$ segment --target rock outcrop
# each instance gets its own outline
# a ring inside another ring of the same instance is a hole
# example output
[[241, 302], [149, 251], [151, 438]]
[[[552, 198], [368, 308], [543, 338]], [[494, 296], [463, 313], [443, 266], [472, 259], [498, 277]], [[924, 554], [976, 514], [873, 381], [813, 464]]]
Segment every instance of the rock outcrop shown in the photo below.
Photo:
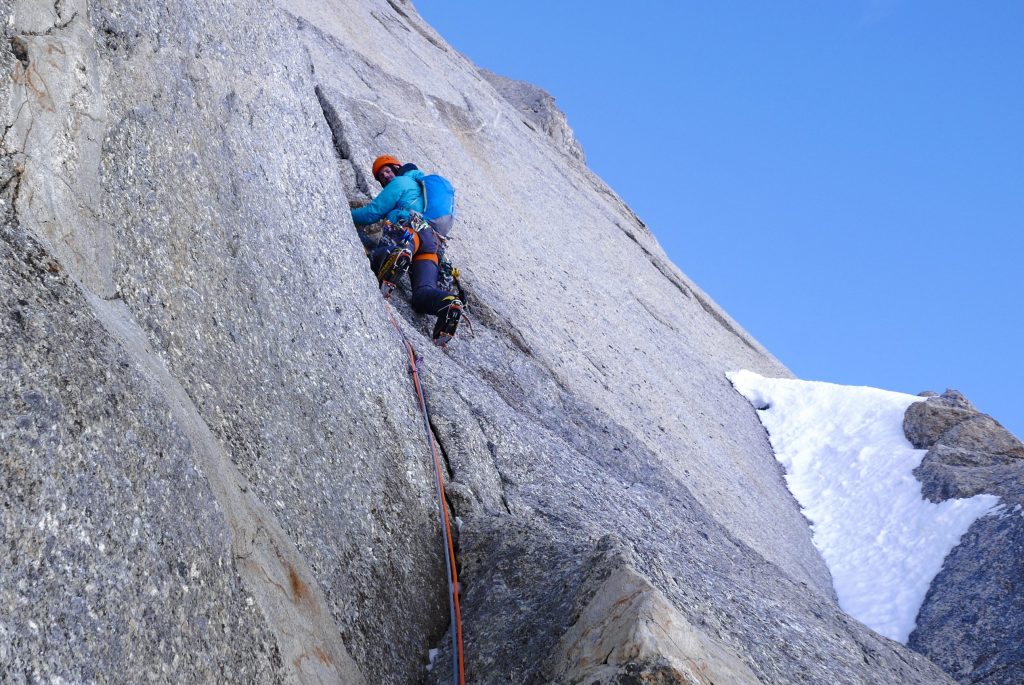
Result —
[[906, 413], [903, 429], [916, 448], [929, 450], [914, 475], [922, 482], [923, 494], [932, 501], [969, 497], [981, 493], [999, 495], [1003, 509], [1001, 515], [979, 518], [948, 557], [939, 575], [935, 578], [919, 614], [915, 631], [910, 635], [909, 645], [928, 656], [962, 683], [991, 685], [1024, 682], [1024, 486], [1024, 444], [992, 418], [978, 411], [963, 395], [952, 389], [911, 406]]
[[864, 628], [837, 609], [828, 574], [752, 410], [723, 377], [732, 368], [786, 376], [788, 371], [670, 263], [642, 222], [550, 130], [540, 130], [400, 0], [141, 0], [5, 0], [2, 174], [0, 420], [0, 680], [407, 683], [422, 678], [429, 648], [441, 644], [448, 618], [431, 468], [401, 347], [351, 224], [346, 201], [376, 193], [368, 162], [385, 151], [447, 175], [459, 190], [460, 216], [448, 254], [462, 269], [475, 323], [446, 352], [429, 346], [431, 322], [394, 297], [398, 323], [420, 352], [434, 438], [447, 461], [452, 506], [462, 522], [459, 547], [470, 682], [672, 682], [943, 683], [947, 678], [925, 658]]
[[532, 84], [507, 78], [484, 69], [479, 71], [505, 99], [524, 115], [524, 123], [531, 127], [535, 126], [550, 137], [555, 145], [571, 157], [585, 163], [585, 156], [582, 147], [577, 140], [564, 114], [555, 104], [555, 99], [546, 91]]

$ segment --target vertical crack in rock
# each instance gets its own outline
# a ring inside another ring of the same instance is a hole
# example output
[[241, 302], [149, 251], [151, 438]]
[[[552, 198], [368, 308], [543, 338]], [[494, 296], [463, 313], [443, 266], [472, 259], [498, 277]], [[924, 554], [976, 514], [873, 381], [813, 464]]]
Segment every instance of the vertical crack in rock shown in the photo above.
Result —
[[347, 162], [354, 176], [355, 190], [367, 196], [371, 196], [371, 189], [365, 173], [355, 163], [352, 159], [351, 145], [345, 136], [344, 125], [337, 110], [322, 90], [321, 86], [317, 85], [314, 90], [324, 116], [332, 135], [333, 146], [340, 160]]
[[17, 205], [22, 185], [21, 182], [24, 171], [24, 166], [23, 162], [18, 155], [8, 155], [3, 158], [3, 173], [5, 177], [2, 186], [0, 186], [0, 192], [5, 198], [9, 206], [12, 213]]
[[[467, 513], [462, 510], [472, 499], [472, 492], [466, 493], [467, 488], [456, 479], [443, 435], [443, 431], [438, 427], [433, 418], [433, 414], [428, 412], [428, 422], [432, 439], [437, 446], [446, 474], [444, 494], [444, 504], [447, 508], [451, 522], [455, 522], [457, 516]], [[459, 533], [457, 525], [453, 533], [453, 545], [455, 553], [455, 562], [459, 569]], [[458, 499], [464, 502], [463, 507], [460, 507], [453, 497], [453, 491], [458, 491]]]
[[[504, 508], [506, 513], [513, 514], [510, 504], [506, 488], [511, 482], [499, 467], [499, 463], [497, 447], [492, 440], [487, 439], [485, 444], [494, 469], [498, 475], [499, 496], [501, 503]], [[482, 435], [486, 435], [486, 426], [484, 425], [482, 416], [476, 416], [477, 424]]]
[[14, 56], [20, 63], [23, 69], [27, 69], [29, 66], [29, 57], [26, 45], [24, 39], [18, 36], [12, 36], [9, 40]]
[[27, 105], [27, 102], [22, 102], [18, 107], [17, 111], [14, 116], [13, 120], [5, 126], [2, 138], [3, 143], [5, 148], [15, 149], [14, 146], [8, 146], [8, 136], [17, 124], [21, 117], [22, 113]]
[[455, 476], [449, 459], [447, 450], [441, 436], [441, 432], [437, 427], [432, 417], [429, 424], [433, 439], [438, 447], [449, 479], [453, 480]]
[[350, 146], [344, 137], [344, 133], [343, 126], [336, 110], [326, 97], [323, 92], [320, 86], [316, 86], [314, 90], [326, 121], [332, 134], [332, 138], [335, 149], [341, 159], [347, 161], [351, 160]]

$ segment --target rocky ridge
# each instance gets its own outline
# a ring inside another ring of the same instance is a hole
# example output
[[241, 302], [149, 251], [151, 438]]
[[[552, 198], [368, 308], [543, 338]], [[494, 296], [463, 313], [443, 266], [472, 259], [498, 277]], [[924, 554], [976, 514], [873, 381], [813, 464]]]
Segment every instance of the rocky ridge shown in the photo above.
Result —
[[445, 456], [451, 504], [462, 523], [459, 544], [468, 665], [471, 682], [675, 682], [942, 683], [947, 678], [925, 658], [864, 628], [837, 609], [828, 575], [752, 410], [723, 377], [734, 367], [787, 376], [788, 371], [669, 262], [642, 222], [550, 130], [540, 130], [400, 0], [159, 1], [3, 0], [5, 23], [2, 156], [0, 450], [0, 680], [405, 683], [422, 678], [428, 650], [442, 642], [447, 616], [431, 473], [403, 356], [348, 216], [347, 201], [375, 193], [368, 161], [385, 150], [451, 177], [460, 193], [460, 219], [449, 255], [462, 267], [476, 325], [445, 352], [428, 345], [430, 323], [395, 298], [398, 323], [420, 352], [434, 438]]
[[523, 123], [530, 127], [536, 126], [550, 137], [555, 145], [576, 160], [585, 163], [584, 152], [571, 129], [563, 112], [557, 108], [554, 98], [544, 90], [528, 83], [507, 78], [484, 69], [478, 70], [501, 96], [524, 115]]
[[923, 495], [934, 502], [986, 493], [1000, 496], [1002, 511], [999, 515], [979, 518], [948, 557], [929, 590], [908, 644], [936, 662], [961, 683], [992, 685], [1024, 681], [1024, 572], [1024, 444], [991, 417], [978, 411], [960, 392], [950, 390], [909, 407], [904, 420], [904, 432], [915, 447], [929, 450], [914, 474], [922, 483]]

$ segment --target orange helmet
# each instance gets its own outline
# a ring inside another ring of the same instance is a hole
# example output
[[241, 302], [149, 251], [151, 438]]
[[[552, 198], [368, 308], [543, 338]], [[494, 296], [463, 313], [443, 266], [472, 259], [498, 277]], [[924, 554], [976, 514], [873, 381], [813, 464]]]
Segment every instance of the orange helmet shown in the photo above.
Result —
[[389, 155], [382, 155], [375, 159], [372, 165], [372, 174], [375, 178], [381, 169], [382, 168], [387, 165], [401, 166], [400, 162], [396, 157]]

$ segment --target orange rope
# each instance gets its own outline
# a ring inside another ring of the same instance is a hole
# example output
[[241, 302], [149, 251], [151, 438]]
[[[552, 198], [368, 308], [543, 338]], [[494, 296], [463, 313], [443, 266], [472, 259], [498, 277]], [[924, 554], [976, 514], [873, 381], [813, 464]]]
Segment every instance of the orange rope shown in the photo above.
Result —
[[439, 454], [435, 445], [429, 421], [429, 416], [418, 372], [415, 350], [393, 316], [391, 306], [386, 306], [389, 319], [402, 341], [409, 357], [409, 366], [419, 403], [428, 442], [433, 458], [443, 538], [446, 546], [446, 564], [448, 575], [450, 609], [451, 613], [453, 645], [453, 681], [459, 685], [465, 685], [464, 657], [463, 652], [463, 636], [459, 598], [459, 587], [455, 553], [447, 502], [444, 491], [444, 482]]

